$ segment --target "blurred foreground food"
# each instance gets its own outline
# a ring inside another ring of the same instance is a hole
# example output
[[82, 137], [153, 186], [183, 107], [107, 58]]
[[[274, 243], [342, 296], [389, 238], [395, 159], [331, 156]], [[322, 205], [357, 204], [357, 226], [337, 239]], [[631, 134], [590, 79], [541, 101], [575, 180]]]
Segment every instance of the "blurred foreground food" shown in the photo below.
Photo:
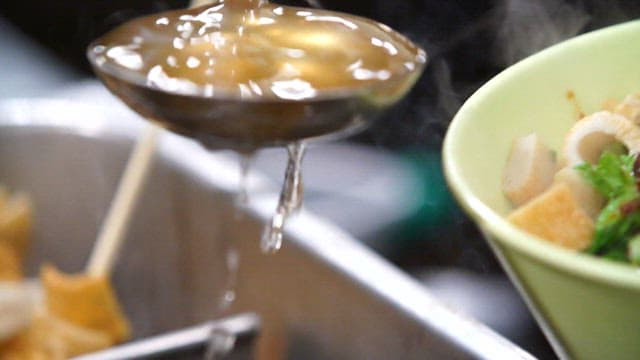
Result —
[[[30, 198], [25, 194], [10, 195], [5, 188], [0, 187], [0, 282], [7, 286], [4, 292], [0, 291], [0, 309], [0, 359], [14, 360], [23, 359], [64, 359], [105, 348], [127, 339], [130, 335], [129, 324], [120, 307], [108, 277], [79, 274], [70, 275], [62, 273], [52, 265], [42, 265], [40, 277], [42, 296], [35, 296], [33, 291], [20, 293], [14, 290], [27, 282], [23, 274], [23, 262], [28, 250], [32, 225], [33, 209]], [[28, 311], [26, 319], [21, 319], [24, 315]]]

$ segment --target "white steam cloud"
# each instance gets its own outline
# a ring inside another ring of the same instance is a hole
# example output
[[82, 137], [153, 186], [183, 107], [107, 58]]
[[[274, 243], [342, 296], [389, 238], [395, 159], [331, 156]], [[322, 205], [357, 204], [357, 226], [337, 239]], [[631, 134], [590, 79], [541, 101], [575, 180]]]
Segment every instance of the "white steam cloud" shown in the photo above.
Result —
[[503, 15], [500, 19], [496, 31], [495, 53], [497, 64], [507, 66], [523, 58], [556, 43], [579, 34], [587, 24], [591, 17], [585, 9], [582, 3], [572, 3], [562, 0], [504, 0], [502, 7]]

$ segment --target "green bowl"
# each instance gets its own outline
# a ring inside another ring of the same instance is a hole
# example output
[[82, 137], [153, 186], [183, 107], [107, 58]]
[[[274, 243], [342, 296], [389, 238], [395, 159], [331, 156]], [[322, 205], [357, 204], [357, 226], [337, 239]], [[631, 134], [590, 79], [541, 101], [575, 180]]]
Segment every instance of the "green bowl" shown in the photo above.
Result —
[[445, 139], [443, 153], [446, 178], [456, 197], [484, 234], [499, 260], [517, 287], [559, 356], [563, 358], [590, 359], [640, 359], [640, 269], [560, 248], [509, 224], [504, 218], [511, 208], [501, 190], [501, 178], [512, 139], [535, 131], [551, 147], [559, 149], [565, 134], [581, 113], [590, 113], [600, 109], [604, 102], [611, 99], [622, 99], [626, 94], [640, 91], [640, 21], [634, 21], [586, 34], [551, 47], [512, 66], [481, 87], [464, 105], [451, 123]]

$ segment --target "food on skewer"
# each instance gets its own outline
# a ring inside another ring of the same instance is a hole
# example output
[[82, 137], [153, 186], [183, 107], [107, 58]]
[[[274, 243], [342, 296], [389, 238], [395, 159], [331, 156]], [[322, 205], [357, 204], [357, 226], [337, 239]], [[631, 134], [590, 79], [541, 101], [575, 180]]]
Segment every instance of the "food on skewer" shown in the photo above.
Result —
[[111, 345], [125, 340], [130, 336], [130, 330], [128, 322], [121, 309], [107, 276], [96, 276], [81, 274], [68, 275], [62, 273], [49, 264], [42, 267], [40, 278], [44, 287], [46, 310], [52, 315], [80, 327], [104, 333], [109, 338]]
[[[160, 129], [152, 125], [138, 138], [108, 213], [89, 260], [85, 274], [71, 275], [64, 274], [50, 265], [46, 265], [41, 268], [40, 278], [43, 289], [42, 305], [36, 308], [30, 324], [14, 322], [8, 323], [5, 328], [10, 336], [11, 325], [16, 330], [16, 323], [27, 326], [26, 330], [7, 342], [0, 350], [0, 357], [10, 359], [37, 358], [54, 359], [63, 359], [86, 352], [99, 350], [125, 340], [131, 335], [128, 321], [122, 311], [110, 283], [110, 274], [127, 227], [131, 212], [136, 202], [150, 166]], [[16, 253], [23, 257], [31, 222], [31, 206], [28, 198], [18, 197], [13, 202], [7, 201], [6, 190], [0, 196], [3, 204], [12, 212], [0, 212], [5, 215], [0, 221], [0, 225], [6, 224], [7, 243], [16, 249]]]
[[69, 275], [63, 274], [50, 265], [44, 265], [41, 271], [41, 280], [44, 291], [43, 304], [35, 310], [28, 328], [8, 342], [0, 351], [2, 359], [65, 359], [85, 353], [103, 349], [127, 339], [130, 334], [129, 324], [121, 310], [107, 277], [100, 277], [84, 275]]
[[100, 350], [127, 339], [130, 334], [129, 324], [119, 305], [107, 275], [66, 275], [49, 265], [42, 266], [39, 282], [24, 279], [22, 264], [28, 248], [32, 221], [32, 206], [28, 196], [21, 194], [9, 196], [5, 188], [0, 187], [0, 358], [9, 360], [32, 359], [65, 359], [85, 353]]
[[2, 359], [10, 360], [39, 359], [47, 359], [52, 360], [65, 359], [86, 353], [103, 349], [112, 345], [111, 339], [103, 332], [92, 330], [78, 326], [54, 316], [44, 311], [37, 311], [33, 316], [29, 329], [11, 340], [1, 348]]

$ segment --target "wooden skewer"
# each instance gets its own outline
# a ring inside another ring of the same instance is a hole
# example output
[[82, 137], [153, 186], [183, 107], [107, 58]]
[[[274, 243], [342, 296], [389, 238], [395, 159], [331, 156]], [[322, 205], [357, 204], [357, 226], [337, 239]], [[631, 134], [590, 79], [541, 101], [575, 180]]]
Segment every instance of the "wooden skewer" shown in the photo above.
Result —
[[[130, 215], [140, 195], [142, 186], [149, 170], [160, 128], [154, 124], [150, 124], [138, 139], [126, 166], [124, 174], [120, 181], [117, 191], [93, 248], [86, 269], [86, 273], [93, 276], [104, 276], [110, 273], [124, 238], [130, 219]], [[211, 2], [213, 0], [192, 0], [189, 7], [193, 7]]]
[[138, 138], [127, 164], [108, 212], [94, 246], [86, 268], [87, 274], [94, 276], [104, 276], [110, 273], [122, 244], [131, 217], [131, 213], [141, 193], [142, 186], [149, 171], [160, 130], [158, 126], [150, 123]]

